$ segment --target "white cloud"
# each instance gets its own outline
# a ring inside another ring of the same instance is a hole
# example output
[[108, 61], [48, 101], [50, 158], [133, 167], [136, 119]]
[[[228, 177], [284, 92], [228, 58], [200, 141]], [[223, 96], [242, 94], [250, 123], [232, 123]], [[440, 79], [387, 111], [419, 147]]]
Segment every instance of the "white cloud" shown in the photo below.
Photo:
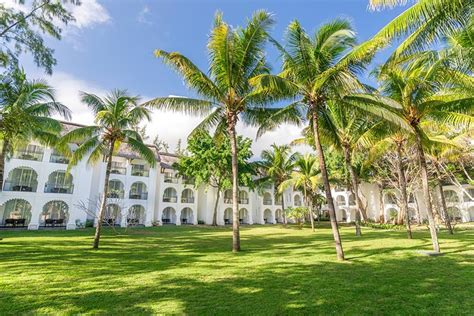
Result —
[[151, 25], [154, 23], [149, 19], [151, 12], [151, 11], [149, 7], [145, 5], [141, 11], [139, 13], [137, 18], [138, 22], [144, 24]]

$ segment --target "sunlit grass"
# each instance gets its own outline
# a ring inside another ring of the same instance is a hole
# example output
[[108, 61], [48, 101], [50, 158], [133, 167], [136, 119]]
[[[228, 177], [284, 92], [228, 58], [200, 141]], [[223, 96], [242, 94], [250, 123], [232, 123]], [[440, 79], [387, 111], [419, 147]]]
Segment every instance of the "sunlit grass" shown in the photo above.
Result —
[[413, 240], [407, 240], [405, 232], [365, 229], [362, 237], [355, 237], [353, 228], [344, 226], [341, 230], [347, 262], [337, 262], [330, 229], [325, 226], [312, 233], [310, 229], [283, 228], [276, 226], [255, 226], [242, 228], [242, 252], [236, 255], [231, 252], [231, 232], [229, 228], [189, 227], [174, 227], [170, 226], [114, 232], [106, 231], [99, 250], [91, 250], [93, 230], [0, 232], [3, 239], [0, 243], [0, 314], [38, 313], [67, 314], [85, 313], [136, 314], [286, 314], [290, 313], [399, 314], [470, 314], [474, 309], [474, 231], [464, 227], [451, 237], [444, 230], [439, 235], [444, 256], [434, 258], [420, 255], [417, 250], [429, 250], [431, 245], [428, 231], [415, 231]]

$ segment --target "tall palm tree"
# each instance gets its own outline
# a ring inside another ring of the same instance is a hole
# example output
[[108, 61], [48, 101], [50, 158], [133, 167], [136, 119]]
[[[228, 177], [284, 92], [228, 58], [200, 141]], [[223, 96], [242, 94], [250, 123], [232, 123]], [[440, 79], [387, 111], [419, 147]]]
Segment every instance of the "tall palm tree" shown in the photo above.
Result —
[[283, 221], [286, 226], [287, 222], [285, 211], [284, 196], [278, 189], [283, 182], [289, 179], [294, 168], [294, 163], [299, 154], [291, 152], [290, 146], [286, 145], [279, 145], [273, 144], [271, 146], [272, 150], [264, 150], [261, 155], [261, 161], [258, 162], [258, 168], [262, 170], [265, 176], [261, 179], [264, 181], [269, 179], [274, 185], [277, 195], [279, 195], [281, 199], [282, 207]]
[[308, 154], [300, 156], [295, 160], [294, 165], [295, 170], [291, 174], [290, 178], [282, 182], [278, 188], [281, 193], [289, 187], [292, 187], [303, 192], [305, 206], [308, 208], [309, 212], [312, 229], [314, 232], [314, 220], [312, 208], [313, 197], [316, 195], [321, 183], [321, 179], [317, 159], [314, 155]]
[[153, 167], [156, 163], [156, 159], [152, 150], [144, 144], [141, 135], [137, 131], [137, 127], [144, 119], [150, 121], [150, 111], [147, 107], [138, 104], [139, 98], [135, 96], [129, 96], [125, 90], [114, 90], [110, 94], [103, 98], [93, 94], [85, 93], [81, 93], [82, 102], [86, 104], [93, 112], [95, 116], [95, 125], [77, 128], [65, 134], [61, 140], [61, 145], [65, 146], [70, 143], [79, 143], [78, 147], [72, 154], [69, 167], [76, 165], [82, 160], [88, 157], [88, 163], [93, 164], [102, 159], [106, 162], [105, 179], [101, 198], [97, 225], [93, 244], [93, 248], [98, 248], [99, 244], [103, 219], [106, 206], [109, 187], [109, 180], [112, 164], [113, 156], [124, 142], [131, 150], [135, 152]]
[[202, 71], [187, 58], [179, 53], [156, 50], [155, 55], [177, 71], [183, 78], [187, 86], [197, 94], [198, 98], [166, 97], [153, 99], [147, 103], [161, 109], [168, 109], [196, 115], [207, 115], [205, 119], [197, 126], [195, 130], [216, 128], [216, 133], [230, 138], [232, 155], [232, 190], [233, 212], [233, 243], [232, 248], [234, 252], [240, 251], [239, 212], [238, 203], [238, 174], [236, 128], [238, 120], [255, 124], [255, 118], [264, 111], [264, 105], [273, 99], [266, 93], [256, 93], [248, 81], [255, 76], [269, 72], [269, 67], [266, 63], [263, 48], [268, 39], [268, 32], [274, 22], [272, 15], [264, 11], [256, 11], [245, 27], [241, 28], [234, 28], [223, 21], [222, 14], [217, 13], [207, 46], [209, 57], [209, 75]]
[[349, 22], [341, 19], [337, 19], [320, 27], [313, 36], [309, 36], [303, 29], [298, 21], [293, 21], [287, 28], [285, 39], [285, 46], [275, 43], [281, 54], [283, 61], [283, 69], [279, 75], [260, 75], [251, 81], [259, 90], [280, 98], [289, 97], [297, 99], [284, 108], [267, 117], [261, 125], [259, 134], [276, 127], [282, 122], [289, 121], [295, 122], [308, 121], [313, 130], [314, 138], [314, 144], [319, 160], [319, 164], [329, 208], [329, 212], [334, 240], [336, 245], [337, 258], [344, 261], [344, 254], [338, 228], [323, 150], [320, 139], [320, 119], [327, 107], [327, 101], [339, 97], [349, 91], [364, 88], [359, 82], [356, 75], [370, 59], [375, 51], [374, 46], [362, 44], [354, 48], [356, 43], [355, 34]]
[[429, 121], [446, 124], [457, 128], [474, 123], [473, 113], [474, 101], [472, 90], [447, 89], [451, 87], [447, 84], [452, 76], [456, 76], [456, 71], [450, 68], [448, 64], [434, 53], [416, 55], [413, 60], [399, 64], [391, 64], [387, 67], [382, 67], [378, 75], [381, 86], [382, 95], [374, 95], [362, 94], [349, 96], [345, 98], [348, 103], [400, 126], [413, 134], [417, 155], [422, 177], [422, 184], [434, 252], [440, 252], [429, 187], [427, 166], [424, 145], [428, 139], [422, 127], [422, 123]]
[[5, 160], [13, 154], [16, 145], [32, 140], [36, 140], [45, 145], [49, 146], [54, 145], [58, 138], [62, 127], [60, 123], [51, 116], [59, 115], [69, 120], [71, 111], [64, 105], [56, 101], [54, 97], [54, 91], [44, 80], [27, 80], [25, 72], [21, 69], [15, 69], [10, 73], [0, 77], [0, 138], [3, 144], [0, 154], [0, 191], [2, 190], [5, 164]]

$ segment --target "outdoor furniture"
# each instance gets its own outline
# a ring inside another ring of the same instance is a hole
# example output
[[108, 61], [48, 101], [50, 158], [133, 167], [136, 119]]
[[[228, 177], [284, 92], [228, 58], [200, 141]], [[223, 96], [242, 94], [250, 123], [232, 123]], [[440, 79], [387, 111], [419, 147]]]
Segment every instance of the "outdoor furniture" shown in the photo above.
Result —
[[169, 218], [165, 218], [161, 221], [163, 221], [163, 224], [169, 224], [171, 222]]
[[134, 218], [131, 218], [127, 219], [127, 222], [129, 226], [134, 226], [139, 224], [139, 220]]
[[183, 218], [182, 220], [181, 218], [181, 222], [184, 224], [187, 224], [187, 218]]
[[239, 223], [242, 224], [243, 224], [243, 219], [239, 219]]
[[229, 225], [230, 223], [230, 219], [224, 219], [225, 225]]
[[13, 227], [23, 226], [24, 228], [26, 221], [27, 220], [22, 218], [18, 219], [14, 219], [10, 218], [9, 219], [5, 219], [5, 224], [6, 226], [11, 225]]

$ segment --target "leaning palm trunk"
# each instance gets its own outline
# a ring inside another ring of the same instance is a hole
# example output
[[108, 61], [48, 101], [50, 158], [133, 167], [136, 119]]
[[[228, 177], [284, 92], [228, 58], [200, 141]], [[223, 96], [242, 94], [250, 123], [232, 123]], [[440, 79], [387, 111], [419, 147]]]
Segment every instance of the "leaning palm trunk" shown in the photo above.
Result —
[[427, 166], [422, 143], [420, 132], [416, 129], [415, 130], [416, 142], [417, 154], [421, 172], [423, 192], [424, 196], [429, 225], [433, 248], [434, 252], [439, 253], [440, 249], [437, 235], [437, 231], [433, 213], [428, 180], [428, 175]]
[[218, 206], [220, 195], [220, 190], [218, 187], [217, 192], [216, 200], [215, 202], [213, 216], [212, 226], [217, 226], [217, 216]]
[[312, 120], [315, 145], [319, 160], [320, 169], [325, 192], [329, 210], [329, 213], [332, 231], [335, 243], [337, 256], [338, 260], [344, 260], [344, 254], [339, 232], [338, 227], [335, 210], [334, 203], [332, 196], [324, 157], [319, 135], [318, 120], [317, 108], [313, 107]]
[[3, 191], [4, 173], [5, 167], [5, 163], [9, 142], [7, 139], [4, 139], [2, 149], [0, 153], [0, 191]]
[[282, 214], [284, 226], [288, 225], [287, 224], [287, 220], [285, 212], [284, 194], [283, 192], [281, 197], [282, 209]]
[[100, 240], [102, 224], [107, 203], [107, 197], [108, 193], [109, 181], [111, 170], [112, 160], [114, 147], [115, 145], [115, 141], [111, 141], [110, 147], [107, 160], [105, 179], [103, 190], [103, 194], [99, 211], [98, 220], [96, 227], [96, 231], [94, 237], [93, 248], [98, 249]]
[[441, 204], [441, 208], [443, 215], [445, 223], [445, 225], [448, 230], [450, 234], [453, 234], [453, 228], [452, 230], [451, 220], [447, 210], [447, 208], [445, 196], [442, 187], [441, 175], [438, 164], [434, 162], [436, 170], [436, 175], [438, 179], [438, 187], [440, 200]]
[[405, 175], [403, 167], [402, 154], [402, 142], [397, 143], [397, 158], [398, 180], [401, 193], [401, 213], [405, 218], [407, 233], [408, 238], [412, 240], [412, 233], [410, 225], [410, 219], [408, 209], [407, 190], [406, 185], [407, 187]]
[[233, 211], [233, 237], [232, 252], [240, 252], [240, 243], [239, 220], [238, 195], [238, 164], [237, 160], [238, 156], [238, 152], [236, 134], [235, 128], [236, 122], [236, 116], [231, 114], [229, 117], [228, 131], [230, 139], [231, 144], [232, 162], [232, 183], [233, 187], [232, 191]]

